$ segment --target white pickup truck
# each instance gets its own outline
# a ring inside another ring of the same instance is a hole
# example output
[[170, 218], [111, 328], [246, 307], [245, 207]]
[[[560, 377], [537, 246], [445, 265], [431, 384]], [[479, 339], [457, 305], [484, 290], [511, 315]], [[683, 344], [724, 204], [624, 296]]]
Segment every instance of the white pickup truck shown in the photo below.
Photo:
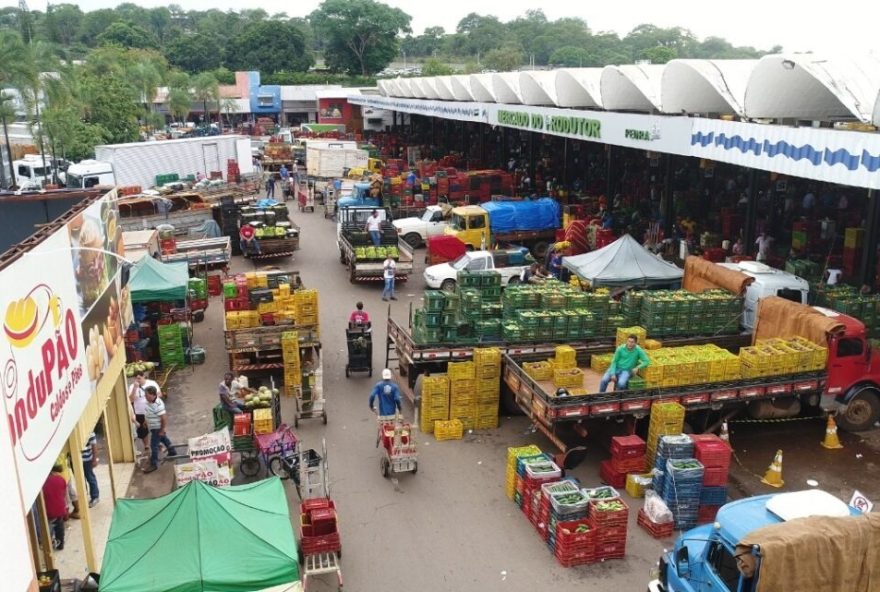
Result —
[[[493, 270], [500, 273], [502, 286], [512, 285], [518, 283], [523, 270], [529, 267], [534, 261], [529, 254], [517, 249], [511, 250], [475, 251], [468, 252], [452, 262], [429, 266], [424, 273], [425, 283], [432, 289], [440, 289], [450, 292], [454, 290], [457, 284], [457, 275], [460, 270], [476, 271]], [[511, 254], [523, 254], [523, 264], [509, 265]]]
[[414, 248], [426, 244], [428, 239], [435, 236], [443, 235], [447, 225], [447, 220], [451, 207], [447, 205], [433, 205], [428, 207], [421, 217], [411, 217], [395, 220], [393, 224], [399, 236]]

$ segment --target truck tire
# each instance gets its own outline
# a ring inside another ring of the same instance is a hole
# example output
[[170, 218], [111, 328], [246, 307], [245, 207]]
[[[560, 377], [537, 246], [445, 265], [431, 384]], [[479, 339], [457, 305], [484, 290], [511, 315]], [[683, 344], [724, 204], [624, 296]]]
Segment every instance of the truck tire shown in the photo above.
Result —
[[447, 279], [442, 282], [441, 286], [441, 290], [450, 293], [454, 292], [456, 287], [456, 280], [451, 279]]
[[857, 392], [849, 401], [844, 411], [838, 415], [837, 423], [843, 429], [850, 432], [859, 432], [871, 429], [880, 417], [880, 394], [875, 388], [865, 387]]
[[422, 243], [422, 238], [418, 233], [412, 232], [414, 233], [409, 233], [404, 236], [403, 239], [406, 242], [414, 249], [420, 247]]
[[509, 286], [518, 285], [520, 282], [520, 277], [518, 276], [512, 276], [508, 281], [507, 285]]

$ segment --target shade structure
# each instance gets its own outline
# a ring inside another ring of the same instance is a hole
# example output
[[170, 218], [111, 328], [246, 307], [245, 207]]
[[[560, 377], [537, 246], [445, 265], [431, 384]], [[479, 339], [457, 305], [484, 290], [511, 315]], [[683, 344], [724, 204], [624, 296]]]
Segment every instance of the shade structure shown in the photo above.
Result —
[[283, 485], [277, 477], [250, 484], [217, 488], [195, 480], [168, 495], [154, 499], [117, 499], [101, 571], [100, 588], [102, 592], [215, 592], [301, 591], [296, 544]]
[[657, 257], [644, 248], [631, 235], [625, 235], [604, 248], [577, 256], [563, 258], [563, 266], [582, 279], [590, 282], [592, 286], [619, 287], [623, 286], [644, 287], [667, 285], [680, 285], [683, 275], [682, 269]]
[[189, 277], [187, 262], [169, 263], [163, 263], [151, 257], [147, 256], [142, 258], [135, 264], [130, 273], [129, 288], [132, 302], [162, 302], [177, 301], [186, 299]]

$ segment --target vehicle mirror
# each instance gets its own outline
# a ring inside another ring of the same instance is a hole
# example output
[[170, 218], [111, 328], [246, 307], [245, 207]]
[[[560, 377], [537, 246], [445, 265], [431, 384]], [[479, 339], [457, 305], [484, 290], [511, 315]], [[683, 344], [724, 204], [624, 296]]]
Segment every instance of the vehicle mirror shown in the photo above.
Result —
[[686, 578], [689, 574], [689, 555], [687, 547], [682, 546], [676, 553], [675, 557], [676, 563], [676, 571], [679, 578]]

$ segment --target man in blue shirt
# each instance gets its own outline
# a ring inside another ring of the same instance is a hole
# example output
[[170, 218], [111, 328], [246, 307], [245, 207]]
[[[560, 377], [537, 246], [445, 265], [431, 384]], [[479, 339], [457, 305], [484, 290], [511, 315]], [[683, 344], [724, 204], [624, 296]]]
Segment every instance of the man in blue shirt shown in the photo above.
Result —
[[282, 164], [282, 165], [279, 172], [282, 182], [285, 182], [289, 180], [289, 172], [285, 164]]
[[379, 403], [378, 416], [393, 416], [398, 411], [402, 411], [400, 389], [392, 380], [392, 372], [387, 368], [382, 371], [382, 380], [375, 385], [369, 398], [369, 406], [371, 411], [375, 411], [374, 406], [374, 402], [378, 397]]

